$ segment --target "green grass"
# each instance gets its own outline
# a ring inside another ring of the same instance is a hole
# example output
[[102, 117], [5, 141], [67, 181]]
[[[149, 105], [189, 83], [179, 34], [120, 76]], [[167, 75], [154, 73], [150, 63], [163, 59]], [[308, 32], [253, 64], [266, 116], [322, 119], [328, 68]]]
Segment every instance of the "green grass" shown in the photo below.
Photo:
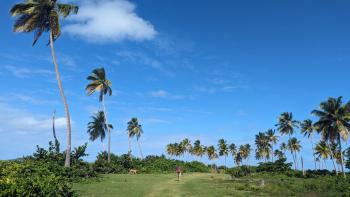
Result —
[[[118, 174], [104, 175], [99, 181], [95, 181], [91, 183], [78, 183], [74, 185], [74, 189], [82, 196], [102, 196], [106, 197], [110, 196], [127, 197], [153, 197], [157, 196], [164, 197], [175, 197], [180, 196], [198, 197], [247, 196], [341, 196], [332, 177], [327, 177], [316, 179], [291, 178], [284, 175], [260, 174], [232, 180], [229, 175], [201, 173], [190, 173], [183, 176], [180, 182], [176, 181], [175, 174], [142, 174], [136, 175]], [[262, 180], [264, 180], [264, 186], [262, 186]]]

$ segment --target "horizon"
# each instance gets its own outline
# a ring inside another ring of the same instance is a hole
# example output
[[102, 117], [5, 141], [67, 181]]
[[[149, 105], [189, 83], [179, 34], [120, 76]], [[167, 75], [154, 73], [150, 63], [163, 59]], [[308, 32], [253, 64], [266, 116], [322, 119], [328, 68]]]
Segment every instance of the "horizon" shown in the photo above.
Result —
[[[274, 1], [232, 1], [212, 2], [165, 1], [157, 0], [152, 2], [119, 0], [103, 0], [98, 2], [75, 0], [65, 2], [73, 2], [80, 6], [79, 14], [63, 20], [61, 37], [55, 42], [57, 57], [72, 119], [72, 148], [88, 142], [88, 161], [94, 161], [98, 152], [106, 150], [107, 140], [90, 142], [86, 130], [91, 116], [100, 109], [97, 93], [89, 97], [84, 90], [89, 81], [85, 79], [94, 68], [105, 67], [107, 78], [112, 82], [113, 95], [105, 97], [108, 119], [114, 127], [111, 133], [111, 152], [120, 155], [128, 152], [128, 141], [126, 131], [127, 121], [136, 116], [145, 131], [140, 140], [144, 155], [166, 155], [166, 145], [187, 138], [193, 142], [198, 139], [205, 145], [217, 145], [221, 137], [237, 146], [248, 143], [255, 149], [254, 140], [256, 133], [276, 128], [279, 115], [284, 112], [292, 112], [295, 120], [317, 119], [309, 113], [318, 108], [320, 103], [331, 97], [343, 96], [343, 103], [350, 101], [346, 80], [349, 72], [350, 52], [350, 28], [347, 20], [350, 14], [346, 8], [350, 5], [347, 0], [334, 3], [323, 1], [286, 1], [282, 3]], [[53, 111], [56, 110], [56, 130], [63, 151], [65, 147], [66, 127], [63, 108], [54, 74], [47, 34], [43, 35], [33, 48], [33, 34], [20, 34], [11, 32], [14, 20], [9, 13], [11, 6], [20, 0], [6, 0], [1, 2], [0, 22], [4, 25], [0, 30], [0, 80], [4, 86], [0, 96], [0, 160], [13, 159], [32, 154], [37, 146], [48, 147], [48, 141], [53, 141], [51, 120]], [[301, 141], [302, 151], [298, 154], [303, 156], [305, 168], [313, 169], [312, 149], [309, 140], [301, 135], [299, 128], [294, 135]], [[135, 138], [131, 147], [135, 156], [140, 156]], [[288, 136], [282, 136], [276, 147], [287, 140]], [[224, 165], [223, 159], [216, 159], [215, 164]], [[257, 163], [253, 154], [250, 158], [252, 165]], [[232, 166], [233, 162], [230, 156], [226, 165]], [[328, 169], [332, 169], [331, 161], [327, 161]], [[288, 161], [292, 161], [291, 155], [287, 153]], [[320, 138], [316, 133], [314, 143]], [[193, 160], [189, 155], [184, 160]], [[204, 158], [204, 163], [213, 163]], [[93, 8], [97, 14], [90, 13]], [[277, 136], [282, 135], [276, 130]]]

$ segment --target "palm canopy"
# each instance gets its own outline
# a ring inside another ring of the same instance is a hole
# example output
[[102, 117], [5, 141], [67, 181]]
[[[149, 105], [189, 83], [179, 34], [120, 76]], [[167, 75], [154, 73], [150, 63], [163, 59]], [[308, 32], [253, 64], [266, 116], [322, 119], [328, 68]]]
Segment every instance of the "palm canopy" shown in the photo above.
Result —
[[314, 125], [315, 129], [320, 133], [325, 140], [329, 140], [333, 142], [337, 141], [340, 136], [344, 141], [347, 141], [350, 129], [350, 102], [345, 105], [342, 104], [342, 97], [336, 98], [330, 98], [326, 101], [321, 103], [319, 110], [312, 110], [312, 114], [316, 115], [319, 119]]
[[300, 144], [300, 140], [298, 140], [298, 139], [294, 137], [288, 140], [288, 147], [291, 152], [299, 152], [302, 147]]
[[129, 137], [134, 137], [135, 135], [138, 141], [139, 139], [143, 133], [142, 125], [141, 125], [138, 123], [138, 119], [137, 118], [133, 118], [126, 124], [128, 124], [127, 131], [128, 129]]
[[278, 136], [275, 135], [275, 130], [271, 129], [269, 129], [266, 133], [266, 135], [269, 141], [272, 145], [277, 143], [278, 139]]
[[235, 155], [237, 153], [237, 149], [235, 144], [233, 143], [229, 145], [229, 150], [231, 154], [231, 155]]
[[218, 156], [216, 152], [216, 150], [214, 146], [210, 146], [206, 148], [206, 150], [209, 160], [212, 160], [218, 158]]
[[229, 152], [229, 150], [226, 140], [222, 139], [221, 138], [218, 142], [219, 151], [219, 155], [222, 156], [227, 156]]
[[301, 124], [301, 133], [305, 135], [303, 136], [307, 136], [309, 138], [311, 137], [314, 131], [314, 129], [313, 125], [312, 120], [308, 119], [306, 120], [304, 120]]
[[[94, 141], [98, 138], [100, 138], [102, 142], [104, 138], [105, 138], [107, 129], [107, 124], [105, 123], [105, 119], [104, 112], [102, 111], [98, 111], [95, 115], [91, 117], [92, 119], [92, 121], [88, 123], [88, 128], [87, 132], [90, 136], [90, 140], [93, 141]], [[113, 126], [110, 124], [108, 124], [109, 129], [113, 129]]]
[[328, 158], [330, 155], [330, 151], [329, 147], [325, 141], [321, 141], [317, 144], [316, 145], [315, 150], [315, 154], [319, 157], [323, 159], [328, 159]]
[[91, 80], [91, 83], [86, 86], [86, 90], [88, 94], [89, 95], [90, 95], [97, 91], [100, 91], [99, 100], [102, 101], [104, 95], [109, 94], [110, 97], [112, 94], [112, 88], [111, 90], [112, 83], [106, 77], [105, 69], [102, 67], [100, 68], [94, 69], [90, 75], [90, 76], [87, 77], [87, 80]]
[[26, 0], [22, 3], [15, 4], [11, 9], [10, 12], [13, 17], [17, 17], [14, 26], [13, 30], [16, 32], [24, 32], [28, 33], [30, 32], [34, 32], [34, 38], [33, 45], [35, 45], [37, 41], [44, 32], [51, 32], [54, 41], [61, 35], [59, 17], [61, 16], [66, 17], [72, 13], [77, 14], [79, 9], [78, 6], [67, 4], [58, 3], [57, 0]]
[[281, 114], [278, 121], [278, 124], [276, 124], [278, 130], [281, 134], [285, 134], [290, 135], [294, 133], [294, 128], [298, 128], [299, 126], [298, 127], [299, 122], [295, 120], [293, 120], [293, 114], [288, 112], [285, 112]]

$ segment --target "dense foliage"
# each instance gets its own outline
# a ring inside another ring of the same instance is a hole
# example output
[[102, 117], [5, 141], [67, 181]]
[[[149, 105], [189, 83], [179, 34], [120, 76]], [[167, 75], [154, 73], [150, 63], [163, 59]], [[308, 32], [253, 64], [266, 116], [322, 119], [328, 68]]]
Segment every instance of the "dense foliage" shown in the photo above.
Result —
[[89, 163], [83, 161], [82, 157], [87, 156], [86, 152], [87, 144], [78, 147], [71, 153], [72, 163], [71, 167], [69, 168], [64, 167], [65, 157], [65, 152], [60, 152], [59, 144], [57, 140], [54, 145], [51, 141], [47, 150], [38, 146], [36, 152], [31, 156], [11, 161], [2, 161], [0, 164], [0, 196], [72, 196], [74, 193], [71, 188], [72, 182], [96, 176], [96, 174]]
[[174, 172], [175, 168], [178, 166], [182, 168], [184, 172], [209, 172], [210, 168], [204, 164], [200, 162], [195, 161], [189, 162], [180, 161], [180, 160], [167, 159], [164, 155], [160, 156], [151, 156], [153, 155], [148, 156], [144, 159], [134, 158], [130, 158], [128, 154], [123, 154], [125, 155], [118, 156], [114, 154], [111, 154], [111, 161], [109, 164], [107, 161], [107, 152], [102, 152], [98, 154], [97, 159], [93, 165], [94, 172], [103, 173], [127, 173], [131, 169], [135, 169], [142, 173], [161, 173]]

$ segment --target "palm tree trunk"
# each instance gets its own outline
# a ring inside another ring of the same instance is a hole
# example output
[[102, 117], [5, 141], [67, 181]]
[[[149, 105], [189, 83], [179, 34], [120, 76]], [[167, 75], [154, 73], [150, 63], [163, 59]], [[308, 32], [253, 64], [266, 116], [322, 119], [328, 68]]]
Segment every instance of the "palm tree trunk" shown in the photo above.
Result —
[[325, 158], [324, 161], [325, 169], [327, 169], [327, 166]]
[[105, 124], [107, 125], [108, 139], [108, 158], [107, 160], [109, 164], [110, 162], [110, 156], [111, 140], [110, 129], [108, 125], [107, 116], [107, 114], [105, 106], [104, 98], [104, 94], [102, 94], [102, 103], [103, 109], [105, 120]]
[[337, 176], [338, 174], [338, 172], [336, 168], [335, 163], [333, 158], [334, 154], [331, 148], [329, 143], [327, 143], [328, 147], [330, 151], [330, 156], [334, 169], [336, 173]]
[[316, 162], [315, 154], [313, 144], [313, 140], [311, 135], [311, 142], [312, 146], [313, 156], [315, 167], [315, 171], [317, 169]]
[[67, 127], [67, 134], [66, 132], [67, 142], [66, 140], [67, 145], [66, 150], [65, 167], [70, 167], [70, 163], [71, 143], [71, 129], [70, 116], [68, 104], [65, 96], [64, 92], [60, 75], [57, 62], [54, 48], [54, 44], [52, 31], [50, 31], [50, 41], [51, 53], [54, 65], [56, 76], [61, 97], [63, 101], [66, 119]]
[[344, 178], [346, 178], [346, 175], [344, 169], [344, 164], [343, 155], [342, 148], [341, 144], [340, 135], [338, 135], [338, 142], [341, 155], [341, 168]]
[[138, 145], [140, 152], [142, 160], [143, 159], [144, 159], [142, 151], [140, 144], [141, 143], [137, 140]]
[[274, 158], [273, 151], [274, 151], [272, 146], [271, 154], [272, 162], [274, 162]]
[[128, 145], [129, 149], [128, 147], [129, 151], [128, 149], [128, 155], [130, 159], [131, 160], [132, 160], [131, 149], [131, 142], [130, 135], [130, 131], [128, 131]]

